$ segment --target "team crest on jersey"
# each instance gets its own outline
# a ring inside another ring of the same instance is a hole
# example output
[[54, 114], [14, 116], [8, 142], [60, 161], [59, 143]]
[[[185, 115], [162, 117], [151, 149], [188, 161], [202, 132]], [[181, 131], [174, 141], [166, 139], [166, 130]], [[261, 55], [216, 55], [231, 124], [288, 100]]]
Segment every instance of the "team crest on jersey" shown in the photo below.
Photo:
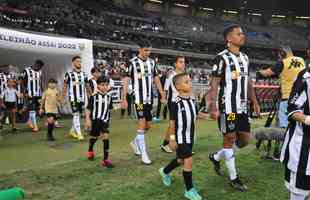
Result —
[[231, 130], [235, 129], [235, 123], [231, 122], [229, 123], [228, 124], [228, 128]]
[[233, 80], [234, 80], [238, 79], [239, 73], [235, 70], [231, 72], [231, 76]]

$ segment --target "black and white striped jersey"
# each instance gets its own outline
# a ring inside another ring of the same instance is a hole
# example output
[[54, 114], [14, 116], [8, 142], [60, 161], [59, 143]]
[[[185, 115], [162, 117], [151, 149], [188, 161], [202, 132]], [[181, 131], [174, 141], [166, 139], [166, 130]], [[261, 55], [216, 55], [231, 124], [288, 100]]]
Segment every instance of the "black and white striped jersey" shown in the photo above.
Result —
[[[16, 87], [16, 89], [19, 94], [23, 94], [22, 88], [21, 84], [17, 84]], [[17, 100], [17, 104], [21, 104], [19, 105], [24, 104], [24, 98], [22, 97], [18, 97]]]
[[246, 54], [241, 52], [237, 55], [233, 54], [233, 53], [226, 49], [217, 55], [215, 59], [212, 72], [212, 76], [219, 77], [221, 78], [219, 96], [218, 102], [220, 112], [228, 114], [229, 113], [247, 113], [248, 95], [248, 79], [249, 73], [248, 69], [249, 65], [249, 60]]
[[175, 102], [172, 103], [171, 114], [175, 116], [172, 117], [175, 119], [176, 130], [175, 131], [177, 144], [194, 144], [195, 136], [195, 131], [196, 111], [195, 102], [193, 98], [191, 97], [185, 97], [177, 96]]
[[308, 68], [300, 72], [295, 82], [291, 92], [290, 97], [288, 101], [288, 116], [290, 120], [286, 133], [284, 142], [282, 148], [280, 160], [286, 165], [288, 169], [296, 173], [300, 173], [304, 175], [310, 176], [310, 127], [302, 123], [295, 121], [290, 117], [296, 112], [301, 112], [306, 115], [310, 115], [310, 69]]
[[2, 95], [2, 94], [7, 87], [7, 77], [4, 73], [0, 73], [0, 95]]
[[72, 72], [68, 72], [65, 74], [65, 78], [64, 82], [67, 84], [68, 90], [69, 100], [72, 102], [85, 102], [86, 94], [86, 85], [88, 81], [87, 75], [86, 73], [81, 71], [82, 72], [70, 71]]
[[91, 94], [93, 94], [97, 92], [97, 81], [93, 78], [91, 78], [88, 80], [91, 91]]
[[22, 77], [26, 85], [25, 84], [25, 89], [28, 96], [33, 97], [41, 97], [42, 95], [42, 74], [41, 70], [37, 71], [33, 69], [31, 68], [33, 67], [28, 67], [26, 68], [25, 68], [22, 74]]
[[154, 60], [150, 58], [144, 61], [138, 57], [133, 57], [135, 58], [131, 59], [127, 70], [127, 75], [131, 78], [133, 86], [133, 92], [135, 99], [135, 103], [138, 104], [152, 104], [153, 102], [153, 94], [154, 78], [158, 73], [156, 65]]
[[91, 119], [94, 120], [100, 120], [105, 122], [109, 122], [110, 117], [110, 113], [113, 107], [112, 102], [112, 97], [108, 94], [102, 94], [99, 92], [97, 92], [90, 97], [89, 102], [87, 108], [91, 113]]
[[167, 91], [167, 100], [168, 104], [172, 103], [173, 101], [174, 103], [178, 95], [178, 93], [173, 83], [173, 79], [176, 74], [177, 74], [174, 70], [167, 79], [166, 79], [164, 87], [164, 90]]

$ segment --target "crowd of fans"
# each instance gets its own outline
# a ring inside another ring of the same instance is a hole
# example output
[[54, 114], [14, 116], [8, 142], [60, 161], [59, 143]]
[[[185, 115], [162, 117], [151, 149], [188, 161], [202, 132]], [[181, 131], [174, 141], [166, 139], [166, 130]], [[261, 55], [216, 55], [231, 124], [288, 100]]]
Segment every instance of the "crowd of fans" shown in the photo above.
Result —
[[[62, 0], [50, 1], [45, 1], [32, 0], [25, 2], [20, 1], [17, 5], [8, 5], [4, 3], [0, 12], [0, 21], [3, 26], [64, 35], [116, 42], [132, 44], [142, 39], [149, 39], [152, 43], [153, 47], [167, 49], [172, 49], [202, 53], [215, 54], [222, 50], [224, 46], [219, 26], [225, 26], [225, 23], [221, 23], [195, 18], [171, 16], [162, 16], [151, 13], [116, 7], [108, 1], [102, 1], [98, 2], [93, 0], [88, 1], [72, 0], [60, 1]], [[272, 48], [255, 47], [251, 46], [243, 50], [252, 58], [263, 60], [275, 60], [277, 59]], [[257, 40], [260, 44], [265, 44], [267, 46], [275, 41], [272, 40], [272, 34], [257, 34], [262, 31], [255, 32], [255, 37], [253, 36], [254, 28], [246, 28], [247, 32], [251, 33], [248, 38], [251, 41]], [[10, 10], [12, 6], [16, 6], [18, 10]], [[264, 36], [262, 42], [257, 35]], [[213, 41], [212, 38], [218, 38]]]

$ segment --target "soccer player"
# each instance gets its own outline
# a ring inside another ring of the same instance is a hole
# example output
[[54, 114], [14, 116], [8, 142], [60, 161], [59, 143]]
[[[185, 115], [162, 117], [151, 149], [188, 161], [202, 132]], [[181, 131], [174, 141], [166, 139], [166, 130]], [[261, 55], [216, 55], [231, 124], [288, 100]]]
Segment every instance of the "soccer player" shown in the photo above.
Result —
[[193, 185], [192, 176], [192, 166], [193, 162], [192, 157], [192, 149], [194, 144], [195, 132], [196, 111], [195, 102], [191, 96], [192, 90], [192, 83], [190, 77], [187, 73], [180, 73], [175, 75], [173, 79], [173, 83], [178, 93], [173, 102], [171, 102], [170, 108], [171, 116], [170, 120], [171, 124], [174, 123], [173, 129], [170, 133], [169, 137], [170, 137], [171, 146], [176, 149], [176, 158], [171, 161], [166, 167], [160, 168], [159, 172], [162, 178], [163, 184], [170, 187], [172, 180], [170, 174], [174, 169], [183, 164], [183, 175], [186, 189], [184, 195], [187, 199], [194, 200], [200, 200], [202, 199]]
[[286, 129], [288, 125], [287, 109], [288, 105], [288, 99], [294, 82], [299, 72], [305, 68], [305, 64], [304, 59], [300, 57], [294, 56], [292, 51], [289, 46], [281, 46], [278, 51], [278, 55], [281, 60], [277, 62], [274, 66], [263, 70], [258, 71], [258, 75], [265, 77], [269, 77], [271, 76], [278, 75], [280, 80], [281, 96], [281, 101], [279, 105], [278, 115], [279, 123], [279, 127]]
[[93, 94], [97, 92], [97, 83], [96, 83], [98, 78], [101, 76], [101, 72], [100, 68], [96, 67], [94, 67], [91, 69], [91, 73], [92, 77], [89, 80], [89, 85], [91, 90], [91, 94]]
[[157, 69], [155, 61], [149, 57], [151, 50], [151, 45], [147, 40], [142, 40], [138, 43], [139, 47], [139, 52], [137, 56], [131, 59], [129, 64], [127, 77], [123, 78], [122, 108], [127, 108], [128, 104], [126, 99], [128, 86], [129, 77], [132, 81], [135, 101], [135, 106], [137, 114], [138, 120], [138, 124], [136, 137], [134, 139], [130, 144], [134, 151], [135, 155], [141, 155], [142, 162], [147, 165], [151, 164], [146, 148], [145, 137], [146, 132], [150, 129], [150, 123], [152, 119], [152, 115], [153, 93], [153, 86], [154, 82], [161, 95], [163, 104], [166, 97], [164, 90], [163, 90], [157, 73]]
[[16, 90], [15, 86], [16, 86], [15, 80], [11, 79], [8, 79], [7, 86], [7, 88], [5, 89], [0, 97], [0, 106], [2, 101], [7, 112], [9, 112], [10, 116], [10, 120], [12, 127], [12, 131], [15, 132], [17, 131], [16, 124], [16, 113], [17, 99], [22, 95]]
[[[242, 183], [236, 171], [235, 164], [235, 154], [233, 148], [234, 144], [240, 148], [246, 147], [250, 139], [250, 125], [248, 115], [248, 98], [250, 98], [253, 103], [254, 111], [258, 116], [260, 113], [260, 108], [257, 101], [254, 90], [249, 79], [249, 61], [247, 55], [241, 52], [240, 49], [245, 43], [245, 35], [243, 32], [241, 27], [237, 25], [232, 25], [224, 30], [224, 38], [228, 47], [216, 56], [213, 67], [211, 82], [210, 81], [211, 86], [207, 98], [208, 106], [208, 110], [212, 119], [217, 119], [219, 123], [219, 128], [223, 136], [223, 148], [217, 152], [209, 155], [209, 157], [213, 164], [215, 170], [218, 175], [222, 175], [220, 168], [220, 160], [224, 159], [229, 173], [231, 186], [240, 191], [247, 191], [247, 186]], [[220, 88], [219, 95], [218, 94], [218, 88]], [[218, 107], [217, 109], [216, 102], [218, 102]]]
[[80, 115], [83, 111], [85, 99], [88, 97], [86, 95], [90, 94], [90, 90], [88, 84], [88, 80], [87, 75], [86, 73], [82, 71], [82, 65], [81, 63], [82, 61], [80, 56], [75, 56], [72, 58], [73, 70], [71, 71], [66, 73], [65, 76], [63, 91], [63, 101], [68, 93], [70, 104], [71, 102], [71, 107], [73, 116], [73, 120], [72, 127], [70, 131], [69, 135], [79, 140], [83, 140], [85, 138], [84, 137], [81, 131], [80, 122]]
[[113, 166], [112, 162], [109, 158], [109, 129], [110, 113], [113, 107], [112, 104], [112, 97], [108, 94], [109, 86], [109, 78], [105, 76], [100, 76], [97, 80], [97, 92], [93, 94], [90, 98], [86, 111], [86, 119], [87, 127], [91, 129], [89, 142], [88, 157], [89, 160], [94, 160], [94, 154], [93, 147], [100, 136], [102, 138], [103, 146], [103, 159], [101, 162], [102, 166], [104, 166], [108, 168], [112, 168]]
[[59, 103], [60, 105], [61, 99], [61, 95], [57, 88], [57, 81], [54, 79], [50, 79], [48, 82], [48, 87], [44, 92], [42, 97], [40, 111], [40, 115], [41, 115], [45, 112], [47, 116], [47, 123], [48, 121], [47, 130], [47, 140], [50, 141], [54, 141], [55, 139], [53, 134], [53, 130], [55, 126], [55, 121], [57, 120], [58, 108]]
[[25, 91], [24, 95], [27, 99], [28, 103], [29, 116], [28, 125], [31, 128], [33, 132], [38, 132], [39, 130], [37, 123], [36, 114], [40, 106], [39, 100], [41, 99], [42, 93], [42, 74], [41, 70], [44, 65], [44, 62], [40, 60], [36, 60], [34, 64], [32, 66], [25, 68], [22, 74], [24, 90], [23, 88], [24, 93]]
[[178, 74], [183, 73], [185, 69], [185, 57], [183, 56], [177, 56], [175, 60], [175, 69], [166, 80], [164, 88], [167, 93], [167, 102], [169, 113], [169, 125], [166, 131], [163, 143], [161, 146], [161, 148], [164, 152], [168, 153], [172, 153], [172, 151], [169, 146], [169, 137], [173, 132], [175, 129], [175, 123], [173, 118], [173, 114], [171, 109], [171, 105], [175, 102], [176, 98], [178, 95], [178, 93], [172, 81], [174, 76]]
[[310, 135], [309, 137], [310, 130], [310, 90], [309, 92], [310, 84], [310, 69], [306, 68], [298, 74], [297, 79], [294, 83], [288, 102], [288, 111], [289, 123], [282, 148], [280, 159], [285, 166], [285, 185], [291, 194], [290, 200], [305, 200], [309, 194], [310, 190], [310, 156]]

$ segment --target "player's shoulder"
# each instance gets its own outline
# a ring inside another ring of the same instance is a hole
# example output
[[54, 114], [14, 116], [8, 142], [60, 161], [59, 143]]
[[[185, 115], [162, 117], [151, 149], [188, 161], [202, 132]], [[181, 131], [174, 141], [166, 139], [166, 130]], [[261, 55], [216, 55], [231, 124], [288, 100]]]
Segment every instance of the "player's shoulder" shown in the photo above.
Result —
[[132, 58], [129, 60], [130, 63], [137, 62], [139, 58], [136, 56]]
[[247, 60], [249, 60], [249, 58], [247, 54], [243, 52], [240, 52], [241, 55]]

